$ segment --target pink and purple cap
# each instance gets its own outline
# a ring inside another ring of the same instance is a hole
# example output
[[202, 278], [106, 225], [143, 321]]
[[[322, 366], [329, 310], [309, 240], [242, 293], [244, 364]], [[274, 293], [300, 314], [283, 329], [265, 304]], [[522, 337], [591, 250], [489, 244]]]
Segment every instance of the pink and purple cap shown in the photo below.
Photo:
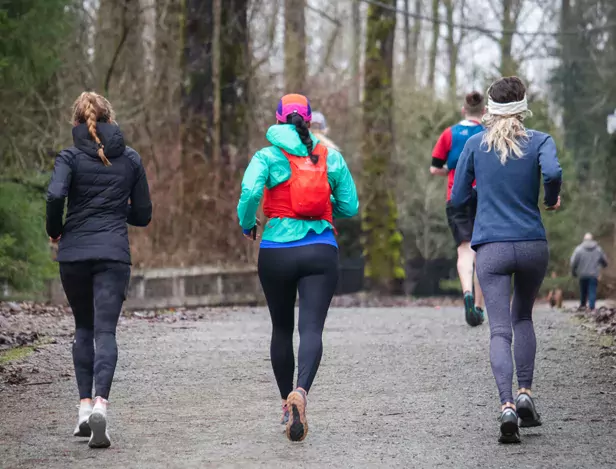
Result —
[[310, 122], [312, 118], [312, 111], [308, 98], [299, 94], [287, 94], [280, 99], [276, 113], [277, 120], [281, 122], [286, 123], [289, 115], [296, 113], [303, 117], [306, 122]]

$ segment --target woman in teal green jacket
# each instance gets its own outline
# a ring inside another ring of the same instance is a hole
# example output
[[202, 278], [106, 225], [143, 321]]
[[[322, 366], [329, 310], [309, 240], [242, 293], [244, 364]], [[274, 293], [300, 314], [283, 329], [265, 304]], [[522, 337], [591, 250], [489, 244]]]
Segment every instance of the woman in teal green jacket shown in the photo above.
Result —
[[[358, 200], [355, 184], [342, 155], [334, 149], [326, 149], [309, 130], [312, 113], [308, 99], [301, 95], [286, 95], [280, 101], [276, 114], [278, 123], [268, 130], [266, 137], [272, 145], [259, 151], [253, 157], [242, 180], [242, 191], [237, 210], [241, 226], [247, 239], [256, 239], [256, 212], [265, 194], [264, 211], [269, 220], [265, 225], [261, 243], [258, 264], [258, 273], [268, 305], [273, 326], [270, 352], [273, 369], [282, 399], [283, 414], [282, 423], [286, 425], [286, 436], [293, 441], [302, 441], [309, 431], [305, 413], [306, 398], [317, 371], [322, 355], [322, 334], [329, 306], [337, 285], [338, 275], [338, 250], [332, 218], [352, 217], [358, 213]], [[295, 390], [293, 384], [295, 361], [293, 349], [294, 310], [298, 290], [299, 294], [299, 327], [298, 380]]]

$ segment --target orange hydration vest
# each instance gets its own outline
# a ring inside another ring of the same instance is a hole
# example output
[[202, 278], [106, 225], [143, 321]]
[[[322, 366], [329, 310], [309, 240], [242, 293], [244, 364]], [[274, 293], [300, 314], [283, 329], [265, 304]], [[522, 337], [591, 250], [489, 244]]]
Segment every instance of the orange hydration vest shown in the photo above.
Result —
[[327, 147], [318, 143], [312, 153], [319, 156], [318, 161], [315, 165], [309, 157], [303, 157], [292, 155], [281, 149], [289, 161], [291, 170], [291, 177], [286, 181], [270, 189], [264, 189], [264, 214], [269, 218], [288, 218], [306, 220], [327, 220], [333, 227], [333, 209], [330, 197], [332, 193], [327, 174], [327, 160], [328, 152]]

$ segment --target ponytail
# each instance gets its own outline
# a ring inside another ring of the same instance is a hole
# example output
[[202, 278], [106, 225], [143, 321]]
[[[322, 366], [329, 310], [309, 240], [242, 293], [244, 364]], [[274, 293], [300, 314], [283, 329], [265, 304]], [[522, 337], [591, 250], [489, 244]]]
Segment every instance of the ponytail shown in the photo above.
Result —
[[76, 123], [85, 123], [91, 137], [97, 145], [97, 154], [105, 166], [111, 166], [111, 163], [104, 153], [104, 147], [97, 133], [96, 125], [97, 121], [107, 122], [111, 122], [115, 119], [115, 114], [109, 102], [103, 97], [93, 92], [82, 92], [73, 105], [73, 121]]
[[97, 154], [102, 161], [105, 166], [111, 166], [110, 162], [104, 153], [104, 147], [97, 134], [96, 127], [96, 113], [94, 105], [90, 100], [86, 105], [85, 113], [86, 119], [86, 124], [88, 128], [90, 134], [98, 146]]
[[294, 112], [287, 117], [287, 123], [294, 125], [302, 143], [305, 145], [312, 163], [316, 165], [318, 162], [319, 157], [317, 154], [313, 154], [313, 142], [309, 130], [303, 117], [296, 112]]

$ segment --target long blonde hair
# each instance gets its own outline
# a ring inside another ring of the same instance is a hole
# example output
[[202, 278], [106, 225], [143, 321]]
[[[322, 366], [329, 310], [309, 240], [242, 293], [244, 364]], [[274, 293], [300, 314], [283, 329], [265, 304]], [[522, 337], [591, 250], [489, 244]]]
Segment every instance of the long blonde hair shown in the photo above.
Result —
[[487, 112], [483, 117], [483, 121], [487, 129], [481, 142], [487, 147], [487, 151], [494, 149], [503, 165], [507, 162], [507, 158], [521, 158], [524, 153], [523, 147], [529, 138], [529, 134], [523, 123], [524, 119], [530, 115], [530, 111], [519, 106], [510, 114], [495, 113], [494, 108], [491, 113], [490, 104], [495, 108], [499, 105], [503, 106], [508, 104], [526, 103], [525, 98], [526, 89], [519, 77], [504, 77], [493, 83], [488, 90], [489, 99]]
[[111, 163], [104, 153], [104, 147], [97, 133], [96, 124], [98, 121], [111, 122], [115, 121], [115, 114], [111, 105], [107, 99], [100, 95], [94, 92], [83, 92], [74, 103], [73, 108], [73, 123], [86, 123], [90, 135], [98, 146], [97, 154], [105, 166], [111, 166]]

